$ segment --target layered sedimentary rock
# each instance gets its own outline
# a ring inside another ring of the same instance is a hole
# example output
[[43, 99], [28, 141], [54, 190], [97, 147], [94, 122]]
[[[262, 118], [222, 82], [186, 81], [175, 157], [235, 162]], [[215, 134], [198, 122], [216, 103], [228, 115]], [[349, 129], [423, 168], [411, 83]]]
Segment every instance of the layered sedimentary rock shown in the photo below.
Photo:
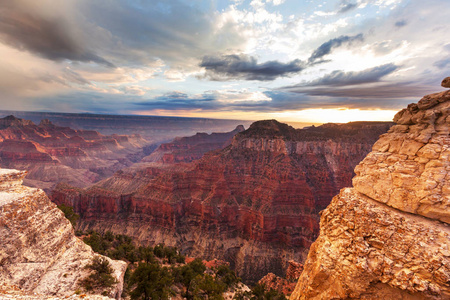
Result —
[[177, 138], [170, 142], [161, 144], [155, 151], [141, 160], [143, 162], [158, 162], [169, 163], [190, 162], [201, 158], [207, 152], [223, 148], [229, 145], [236, 134], [245, 130], [243, 126], [239, 124], [233, 131], [222, 133], [213, 133], [209, 134], [205, 133], [198, 133], [193, 136]]
[[37, 112], [13, 111], [4, 111], [0, 110], [0, 117], [11, 115], [24, 119], [31, 120], [35, 123], [39, 123], [42, 119], [48, 119], [57, 126], [96, 131], [104, 135], [110, 135], [114, 134], [129, 135], [138, 134], [147, 140], [153, 143], [158, 143], [170, 141], [176, 137], [193, 135], [198, 132], [223, 132], [242, 124], [247, 128], [252, 121], [198, 118], [156, 116], [121, 115], [87, 114], [65, 113]]
[[285, 279], [272, 273], [268, 274], [258, 281], [258, 283], [264, 286], [267, 291], [272, 289], [277, 291], [287, 296], [291, 295], [294, 289], [302, 271], [303, 271], [303, 265], [299, 263], [293, 261], [289, 261], [289, 264], [287, 269]]
[[273, 120], [255, 122], [249, 129], [236, 135], [231, 144], [222, 150], [208, 153], [200, 160], [187, 164], [172, 164], [154, 163], [137, 165], [132, 168], [119, 171], [112, 177], [84, 190], [63, 186], [53, 192], [52, 201], [72, 206], [81, 216], [80, 229], [108, 230], [133, 236], [143, 243], [163, 243], [176, 246], [188, 255], [208, 259], [216, 258], [226, 260], [246, 280], [257, 281], [270, 271], [280, 275], [286, 270], [289, 260], [303, 261], [305, 253], [318, 233], [318, 212], [330, 202], [331, 198], [340, 188], [350, 185], [354, 166], [369, 152], [374, 141], [390, 127], [389, 123], [367, 123], [331, 124], [299, 130]]
[[[75, 237], [73, 229], [70, 223], [59, 209], [48, 198], [42, 190], [22, 186], [22, 182], [26, 172], [16, 170], [0, 169], [0, 299], [4, 293], [15, 295], [15, 290], [21, 291], [17, 298], [33, 295], [38, 299], [45, 299], [49, 296], [69, 296], [74, 294], [76, 290], [80, 290], [79, 281], [90, 273], [84, 266], [91, 263], [95, 254], [91, 248]], [[123, 278], [126, 268], [126, 263], [121, 261], [114, 261], [107, 258], [114, 270], [114, 276], [117, 282], [109, 292], [109, 297], [120, 298], [123, 284]]]
[[13, 115], [0, 119], [0, 167], [28, 170], [28, 174], [25, 180], [26, 185], [42, 188], [48, 191], [52, 189], [56, 183], [63, 181], [75, 186], [84, 187], [109, 176], [119, 169], [130, 166], [134, 162], [133, 155], [141, 151], [141, 149], [147, 142], [137, 135], [128, 136], [120, 135], [104, 136], [95, 131], [81, 130], [75, 130], [68, 127], [55, 126], [49, 120], [42, 120], [38, 126], [30, 121], [16, 118]]
[[423, 97], [417, 104], [411, 104], [394, 117], [396, 124], [374, 144], [372, 152], [355, 168], [354, 187], [341, 190], [321, 216], [320, 235], [311, 247], [305, 267], [291, 299], [450, 299], [450, 191], [450, 139], [449, 135], [450, 113], [450, 90]]

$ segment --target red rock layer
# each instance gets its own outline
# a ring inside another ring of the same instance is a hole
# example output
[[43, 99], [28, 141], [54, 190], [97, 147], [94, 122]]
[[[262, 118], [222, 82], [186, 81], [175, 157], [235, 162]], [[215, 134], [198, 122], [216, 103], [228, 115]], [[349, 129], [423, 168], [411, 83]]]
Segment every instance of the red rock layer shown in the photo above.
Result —
[[0, 120], [0, 167], [15, 168], [29, 171], [24, 183], [42, 188], [48, 191], [58, 182], [63, 181], [79, 187], [87, 186], [107, 176], [111, 176], [118, 169], [131, 165], [132, 161], [128, 157], [139, 151], [147, 142], [137, 135], [129, 136], [104, 136], [95, 131], [75, 130], [68, 127], [55, 126], [49, 120], [42, 120], [40, 124], [36, 125], [31, 121], [19, 119], [11, 115]]
[[277, 291], [287, 296], [291, 295], [295, 288], [297, 281], [300, 276], [303, 269], [303, 265], [294, 261], [289, 261], [288, 267], [286, 271], [286, 274], [285, 278], [279, 277], [272, 273], [268, 274], [258, 281], [259, 284], [264, 285], [266, 290], [272, 289]]
[[269, 271], [281, 274], [286, 270], [289, 260], [302, 261], [304, 253], [318, 234], [318, 212], [325, 207], [340, 188], [350, 185], [354, 166], [370, 151], [372, 144], [391, 125], [387, 123], [355, 123], [339, 125], [327, 125], [299, 130], [273, 120], [256, 122], [247, 130], [235, 136], [231, 144], [222, 150], [206, 154], [201, 160], [188, 164], [145, 164], [124, 170], [84, 191], [62, 186], [52, 194], [53, 202], [71, 204], [82, 217], [80, 227], [86, 229], [110, 230], [135, 236], [144, 243], [164, 242], [168, 245], [176, 245], [188, 255], [228, 260], [243, 278], [256, 281]]
[[[371, 151], [355, 169], [356, 175], [353, 179], [353, 188], [342, 189], [333, 199], [329, 206], [321, 213], [320, 235], [312, 245], [297, 285], [290, 299], [297, 300], [346, 299], [434, 299], [450, 299], [450, 118], [450, 90], [424, 96], [418, 103], [412, 103], [394, 116], [395, 125], [375, 143]], [[450, 76], [442, 82], [442, 87], [450, 87]]]
[[236, 134], [245, 130], [243, 126], [239, 124], [233, 131], [222, 133], [214, 133], [210, 134], [204, 133], [197, 133], [196, 135], [187, 137], [176, 138], [171, 142], [162, 144], [152, 153], [148, 156], [142, 159], [143, 162], [158, 162], [169, 163], [190, 162], [201, 158], [207, 152], [223, 148], [229, 145]]

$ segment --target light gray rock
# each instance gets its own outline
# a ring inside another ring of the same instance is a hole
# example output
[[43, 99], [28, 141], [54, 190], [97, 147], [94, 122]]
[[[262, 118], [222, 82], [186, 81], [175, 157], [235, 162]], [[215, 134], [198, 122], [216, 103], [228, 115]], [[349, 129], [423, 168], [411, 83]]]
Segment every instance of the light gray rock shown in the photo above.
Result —
[[[70, 223], [59, 209], [48, 198], [42, 190], [21, 186], [22, 179], [27, 173], [22, 171], [0, 169], [0, 285], [16, 287], [24, 293], [36, 293], [41, 300], [51, 296], [59, 297], [72, 296], [76, 290], [79, 290], [78, 281], [89, 274], [89, 270], [84, 267], [90, 263], [95, 255], [91, 248], [74, 235], [74, 231]], [[123, 278], [127, 265], [124, 261], [116, 261], [108, 259], [112, 266], [117, 283], [110, 291], [109, 296], [119, 299], [123, 288]]]

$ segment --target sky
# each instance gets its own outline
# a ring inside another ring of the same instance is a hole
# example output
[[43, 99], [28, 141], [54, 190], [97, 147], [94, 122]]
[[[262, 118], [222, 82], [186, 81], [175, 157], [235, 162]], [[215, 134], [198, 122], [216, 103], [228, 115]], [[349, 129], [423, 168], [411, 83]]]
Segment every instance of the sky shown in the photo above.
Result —
[[16, 0], [0, 2], [0, 109], [11, 110], [114, 114], [159, 115], [253, 120], [264, 119], [297, 122], [342, 122], [364, 120], [391, 120], [396, 112], [427, 94], [444, 90], [439, 86], [442, 79], [450, 75], [450, 17], [450, 0], [338, 0], [318, 1], [280, 0], [188, 1], [178, 0], [152, 1], [76, 0]]

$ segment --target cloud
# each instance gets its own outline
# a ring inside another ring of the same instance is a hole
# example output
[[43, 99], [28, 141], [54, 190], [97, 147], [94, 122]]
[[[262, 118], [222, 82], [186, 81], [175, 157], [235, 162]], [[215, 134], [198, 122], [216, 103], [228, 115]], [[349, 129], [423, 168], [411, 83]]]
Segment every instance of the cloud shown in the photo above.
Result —
[[371, 99], [418, 97], [416, 95], [423, 95], [434, 91], [433, 87], [428, 84], [424, 84], [409, 82], [388, 82], [382, 81], [382, 78], [398, 70], [398, 67], [394, 63], [387, 64], [371, 68], [356, 72], [352, 71], [348, 72], [337, 70], [315, 80], [308, 82], [291, 86], [282, 87], [278, 90], [289, 92], [302, 94], [310, 96], [322, 96], [342, 98]]
[[356, 72], [355, 71], [345, 72], [340, 70], [336, 70], [322, 77], [302, 85], [296, 85], [289, 88], [301, 87], [322, 86], [338, 86], [357, 85], [367, 83], [371, 83], [380, 81], [382, 77], [392, 73], [398, 69], [398, 66], [391, 63], [371, 68]]
[[442, 59], [435, 62], [433, 65], [440, 69], [443, 69], [450, 65], [450, 57], [448, 58]]
[[418, 95], [425, 95], [436, 91], [436, 89], [427, 85], [421, 85], [404, 82], [400, 83], [386, 83], [367, 85], [352, 87], [342, 87], [338, 88], [325, 86], [294, 89], [288, 89], [289, 91], [303, 94], [311, 96], [320, 96], [353, 98], [362, 100], [363, 99], [377, 99], [408, 98], [416, 99]]
[[211, 110], [217, 109], [222, 105], [217, 102], [217, 96], [211, 93], [206, 93], [198, 95], [191, 96], [185, 93], [173, 91], [146, 101], [135, 102], [134, 104], [138, 106], [142, 106], [148, 109], [157, 110], [155, 109], [174, 110], [194, 110], [199, 109], [206, 110], [213, 109]]
[[38, 1], [26, 0], [0, 1], [0, 42], [7, 44], [21, 50], [25, 50], [45, 58], [55, 61], [69, 60], [74, 62], [95, 63], [110, 67], [130, 67], [145, 66], [161, 59], [167, 64], [198, 68], [198, 57], [219, 51], [242, 48], [247, 42], [242, 29], [232, 20], [221, 20], [220, 27], [218, 25], [221, 14], [213, 14], [209, 11], [201, 10], [198, 5], [193, 5], [181, 0], [154, 1], [150, 4], [113, 0], [70, 0], [60, 1], [44, 0]]
[[356, 3], [352, 3], [345, 0], [343, 1], [342, 1], [339, 7], [338, 13], [345, 13], [358, 7], [358, 4]]
[[256, 58], [242, 54], [240, 55], [205, 56], [204, 56], [199, 66], [205, 68], [206, 72], [205, 77], [210, 79], [219, 81], [223, 80], [240, 79], [266, 81], [273, 80], [279, 77], [288, 76], [291, 74], [300, 72], [305, 68], [304, 63], [297, 59], [287, 63], [283, 63], [276, 61], [270, 61], [262, 63], [257, 62]]
[[395, 26], [401, 28], [399, 27], [403, 27], [407, 25], [407, 24], [406, 20], [400, 20], [396, 22], [395, 22], [394, 26], [395, 24]]
[[58, 16], [56, 12], [50, 10], [46, 11], [37, 8], [28, 1], [19, 0], [17, 1], [4, 1], [0, 3], [0, 40], [18, 49], [24, 49], [51, 60], [61, 60], [68, 59], [73, 61], [90, 62], [95, 62], [112, 68], [114, 65], [85, 47], [85, 44], [72, 27], [70, 23], [62, 16]]
[[315, 50], [314, 51], [308, 60], [311, 63], [323, 58], [326, 55], [330, 54], [332, 50], [332, 49], [337, 48], [343, 45], [344, 44], [351, 44], [356, 41], [363, 42], [364, 38], [362, 33], [361, 33], [354, 36], [350, 36], [344, 35], [332, 39], [326, 42], [321, 45]]

